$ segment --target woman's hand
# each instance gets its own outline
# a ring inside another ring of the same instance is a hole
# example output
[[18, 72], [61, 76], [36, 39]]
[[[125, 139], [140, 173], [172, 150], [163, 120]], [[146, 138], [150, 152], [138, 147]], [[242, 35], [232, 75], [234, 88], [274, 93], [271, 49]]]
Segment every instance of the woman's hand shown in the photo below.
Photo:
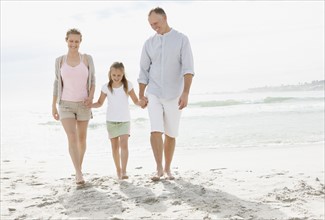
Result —
[[52, 115], [55, 120], [59, 120], [59, 115], [56, 105], [55, 105], [53, 106], [52, 107]]
[[86, 107], [91, 108], [93, 103], [93, 98], [92, 97], [88, 97], [88, 98], [84, 100], [84, 103]]

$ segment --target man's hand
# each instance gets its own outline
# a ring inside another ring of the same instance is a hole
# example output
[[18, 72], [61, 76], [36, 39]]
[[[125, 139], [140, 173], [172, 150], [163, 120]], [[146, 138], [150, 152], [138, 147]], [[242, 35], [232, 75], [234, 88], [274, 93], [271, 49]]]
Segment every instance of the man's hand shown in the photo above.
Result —
[[183, 92], [179, 99], [178, 106], [179, 104], [179, 110], [181, 110], [186, 107], [187, 107], [188, 101], [188, 93], [185, 93]]

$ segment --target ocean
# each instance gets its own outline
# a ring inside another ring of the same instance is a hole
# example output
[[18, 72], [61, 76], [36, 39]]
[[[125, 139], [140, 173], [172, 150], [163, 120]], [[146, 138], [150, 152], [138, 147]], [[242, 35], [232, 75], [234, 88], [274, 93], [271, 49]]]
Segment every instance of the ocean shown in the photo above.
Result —
[[[188, 107], [183, 110], [179, 135], [177, 139], [177, 149], [188, 152], [221, 148], [225, 149], [250, 148], [271, 148], [291, 145], [293, 147], [303, 144], [324, 144], [324, 90], [316, 91], [278, 91], [256, 92], [196, 93], [190, 95]], [[37, 87], [15, 92], [1, 91], [1, 160], [22, 159], [66, 157], [68, 153], [66, 136], [60, 122], [54, 120], [51, 115], [52, 89], [38, 91]], [[100, 109], [93, 109], [94, 118], [89, 122], [87, 157], [111, 157], [110, 143], [107, 135], [105, 118], [106, 102]], [[129, 141], [130, 154], [152, 154], [149, 140], [150, 128], [147, 111], [130, 103], [131, 117], [131, 135]]]

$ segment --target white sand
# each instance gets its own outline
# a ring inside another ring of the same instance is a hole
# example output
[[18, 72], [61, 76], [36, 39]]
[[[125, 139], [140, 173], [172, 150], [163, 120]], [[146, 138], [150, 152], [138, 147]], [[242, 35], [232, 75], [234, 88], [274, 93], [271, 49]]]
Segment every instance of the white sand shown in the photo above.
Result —
[[73, 183], [72, 164], [68, 156], [46, 160], [1, 160], [1, 219], [206, 219], [324, 219], [324, 146], [321, 144], [304, 146], [263, 148], [229, 149], [187, 151], [183, 152], [176, 148], [173, 166], [176, 180], [172, 181], [164, 180], [157, 182], [151, 182], [150, 177], [154, 170], [153, 154], [149, 152], [141, 156], [131, 153], [128, 168], [130, 179], [125, 181], [116, 181], [111, 155], [107, 155], [107, 159], [94, 156], [85, 158], [84, 172], [87, 183], [84, 187], [77, 188]]

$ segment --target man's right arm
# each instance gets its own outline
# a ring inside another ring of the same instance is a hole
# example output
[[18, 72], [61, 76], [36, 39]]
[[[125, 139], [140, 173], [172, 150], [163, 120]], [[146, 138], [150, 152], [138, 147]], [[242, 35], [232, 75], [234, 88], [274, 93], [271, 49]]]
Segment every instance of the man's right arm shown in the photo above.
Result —
[[137, 80], [139, 84], [139, 98], [140, 102], [142, 99], [145, 103], [145, 105], [140, 107], [144, 108], [145, 107], [147, 103], [147, 99], [145, 96], [145, 91], [146, 87], [149, 82], [149, 72], [151, 61], [151, 60], [148, 53], [147, 52], [146, 47], [146, 43], [145, 43], [142, 50], [140, 61], [140, 71], [138, 80]]
[[143, 103], [145, 104], [140, 106], [143, 108], [145, 108], [147, 104], [148, 100], [147, 101], [147, 97], [145, 97], [144, 92], [145, 94], [145, 89], [147, 85], [142, 83], [139, 83], [139, 99], [141, 103]]

